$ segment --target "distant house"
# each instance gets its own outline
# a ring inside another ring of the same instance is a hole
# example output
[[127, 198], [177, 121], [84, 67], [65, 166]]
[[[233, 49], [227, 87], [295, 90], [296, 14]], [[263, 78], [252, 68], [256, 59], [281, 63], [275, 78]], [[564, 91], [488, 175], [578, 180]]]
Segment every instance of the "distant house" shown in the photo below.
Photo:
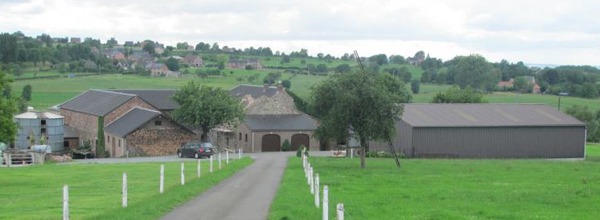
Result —
[[240, 69], [244, 69], [248, 66], [249, 66], [253, 69], [259, 70], [263, 69], [262, 63], [257, 59], [233, 59], [229, 61], [230, 62], [226, 65], [230, 68]]
[[152, 76], [163, 76], [167, 75], [168, 71], [169, 73], [170, 71], [165, 64], [161, 63], [160, 63], [151, 62], [146, 64], [145, 69], [150, 71]]
[[111, 59], [112, 60], [125, 60], [125, 54], [119, 51], [115, 50], [114, 50], [110, 52], [109, 52], [107, 56], [107, 58]]
[[411, 65], [420, 65], [424, 60], [424, 58], [414, 57], [409, 57], [405, 60]]
[[183, 57], [183, 62], [184, 62], [193, 67], [199, 67], [203, 66], [203, 60], [200, 56], [196, 55], [189, 55], [184, 58]]
[[[532, 93], [536, 94], [540, 94], [541, 92], [540, 87], [536, 82], [535, 77], [531, 76], [519, 76], [524, 79], [527, 83], [528, 84], [532, 86]], [[510, 81], [502, 81], [498, 82], [497, 87], [501, 90], [511, 90], [514, 88], [515, 78], [512, 78], [508, 80]]]
[[[396, 124], [397, 132], [393, 140], [394, 147], [408, 157], [442, 157], [475, 158], [583, 158], [585, 153], [585, 144], [586, 128], [584, 123], [547, 105], [539, 104], [405, 104], [403, 116]], [[389, 151], [387, 143], [371, 142], [370, 150], [381, 151]]]
[[77, 44], [81, 43], [81, 38], [77, 37], [73, 37], [71, 38], [70, 39], [70, 43]]
[[498, 82], [497, 87], [502, 90], [511, 90], [513, 88], [514, 84], [514, 78], [512, 78], [508, 81], [502, 81]]

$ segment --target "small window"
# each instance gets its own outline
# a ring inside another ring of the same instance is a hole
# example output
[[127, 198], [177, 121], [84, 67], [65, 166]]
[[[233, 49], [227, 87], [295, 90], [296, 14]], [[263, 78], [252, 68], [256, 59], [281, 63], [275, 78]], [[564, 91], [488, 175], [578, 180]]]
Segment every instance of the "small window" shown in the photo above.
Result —
[[41, 125], [46, 125], [46, 120], [44, 119], [41, 120]]
[[248, 134], [245, 134], [245, 142], [248, 142]]
[[229, 145], [229, 137], [226, 137], [226, 145]]
[[41, 134], [46, 134], [46, 128], [41, 128]]
[[121, 147], [121, 139], [119, 139], [118, 142], [118, 147]]
[[162, 126], [162, 121], [161, 120], [157, 120], [154, 122], [155, 126]]
[[242, 133], [240, 131], [239, 135], [239, 139], [241, 142], [242, 138]]

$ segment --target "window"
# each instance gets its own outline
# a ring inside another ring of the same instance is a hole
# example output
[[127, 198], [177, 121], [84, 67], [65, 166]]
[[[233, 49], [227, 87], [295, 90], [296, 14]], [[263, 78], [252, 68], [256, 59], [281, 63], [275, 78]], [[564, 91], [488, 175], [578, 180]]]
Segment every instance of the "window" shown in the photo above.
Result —
[[239, 135], [239, 139], [241, 142], [242, 138], [242, 133], [240, 131]]
[[162, 121], [161, 120], [157, 120], [154, 122], [155, 126], [162, 126]]
[[44, 119], [41, 120], [41, 125], [46, 125], [46, 120]]
[[248, 134], [245, 134], [245, 142], [248, 142]]
[[226, 137], [226, 145], [229, 145], [229, 137]]
[[46, 134], [46, 128], [41, 128], [41, 134]]
[[121, 147], [121, 139], [119, 139], [118, 142], [118, 147]]

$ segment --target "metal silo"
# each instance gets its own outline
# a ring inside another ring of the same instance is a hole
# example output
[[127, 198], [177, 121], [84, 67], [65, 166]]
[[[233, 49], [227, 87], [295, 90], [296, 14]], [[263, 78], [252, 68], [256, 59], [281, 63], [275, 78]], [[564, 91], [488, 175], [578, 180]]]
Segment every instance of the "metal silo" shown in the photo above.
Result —
[[21, 114], [14, 116], [16, 122], [18, 126], [17, 136], [15, 142], [15, 148], [20, 149], [29, 149], [32, 143], [30, 140], [31, 137], [35, 137], [35, 140], [38, 140], [40, 136], [41, 126], [41, 121], [38, 117], [37, 113], [33, 112], [26, 112]]
[[[37, 145], [43, 144], [51, 146], [52, 152], [64, 150], [63, 144], [64, 140], [64, 129], [63, 118], [62, 116], [46, 112], [40, 113], [30, 111], [21, 114], [14, 117], [15, 121], [18, 125], [18, 130], [15, 142], [15, 147], [18, 149], [29, 149], [32, 144]], [[45, 141], [41, 141], [42, 137], [44, 137]]]
[[52, 148], [52, 152], [60, 151], [64, 151], [64, 129], [63, 116], [58, 115], [46, 112], [40, 114], [41, 116], [41, 124], [42, 134], [44, 134], [44, 130], [45, 128], [46, 145], [50, 145]]

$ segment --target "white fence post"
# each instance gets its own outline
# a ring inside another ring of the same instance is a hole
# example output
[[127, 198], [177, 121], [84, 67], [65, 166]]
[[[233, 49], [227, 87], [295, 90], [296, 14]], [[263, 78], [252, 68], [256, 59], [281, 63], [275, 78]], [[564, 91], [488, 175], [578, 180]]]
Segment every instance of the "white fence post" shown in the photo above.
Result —
[[128, 191], [127, 184], [127, 174], [125, 173], [123, 173], [122, 190], [122, 207], [125, 208], [126, 208], [128, 204], [127, 205], [128, 200], [127, 195]]
[[199, 159], [197, 159], [197, 177], [200, 178], [201, 176], [201, 160]]
[[354, 151], [353, 153], [353, 148], [350, 148], [350, 158], [353, 159]]
[[315, 194], [315, 205], [318, 209], [320, 206], [320, 191], [319, 174], [315, 174], [315, 184], [314, 188]]
[[242, 154], [243, 148], [239, 148], [238, 151], [238, 159], [241, 159], [242, 158]]
[[323, 214], [322, 219], [324, 220], [328, 220], [329, 215], [328, 212], [328, 201], [329, 203], [328, 196], [328, 187], [326, 184], [323, 188]]
[[219, 151], [218, 158], [218, 163], [219, 169], [220, 171], [222, 167], [221, 154]]
[[314, 194], [314, 183], [313, 168], [311, 168], [310, 171], [310, 190], [311, 194]]
[[213, 171], [213, 155], [211, 155], [210, 158], [210, 173], [214, 172]]
[[337, 220], [344, 220], [344, 210], [343, 203], [338, 203], [337, 206]]
[[310, 184], [310, 172], [311, 166], [310, 168], [310, 163], [308, 163], [307, 168], [306, 176], [307, 180], [307, 184], [311, 185]]
[[63, 190], [63, 220], [69, 220], [69, 190], [68, 185], [64, 185]]
[[184, 185], [185, 183], [184, 167], [184, 163], [182, 161], [181, 166], [181, 185]]
[[229, 154], [227, 150], [226, 153], [226, 164], [229, 164]]
[[161, 165], [160, 170], [160, 179], [159, 188], [159, 192], [161, 195], [164, 191], [164, 165]]

